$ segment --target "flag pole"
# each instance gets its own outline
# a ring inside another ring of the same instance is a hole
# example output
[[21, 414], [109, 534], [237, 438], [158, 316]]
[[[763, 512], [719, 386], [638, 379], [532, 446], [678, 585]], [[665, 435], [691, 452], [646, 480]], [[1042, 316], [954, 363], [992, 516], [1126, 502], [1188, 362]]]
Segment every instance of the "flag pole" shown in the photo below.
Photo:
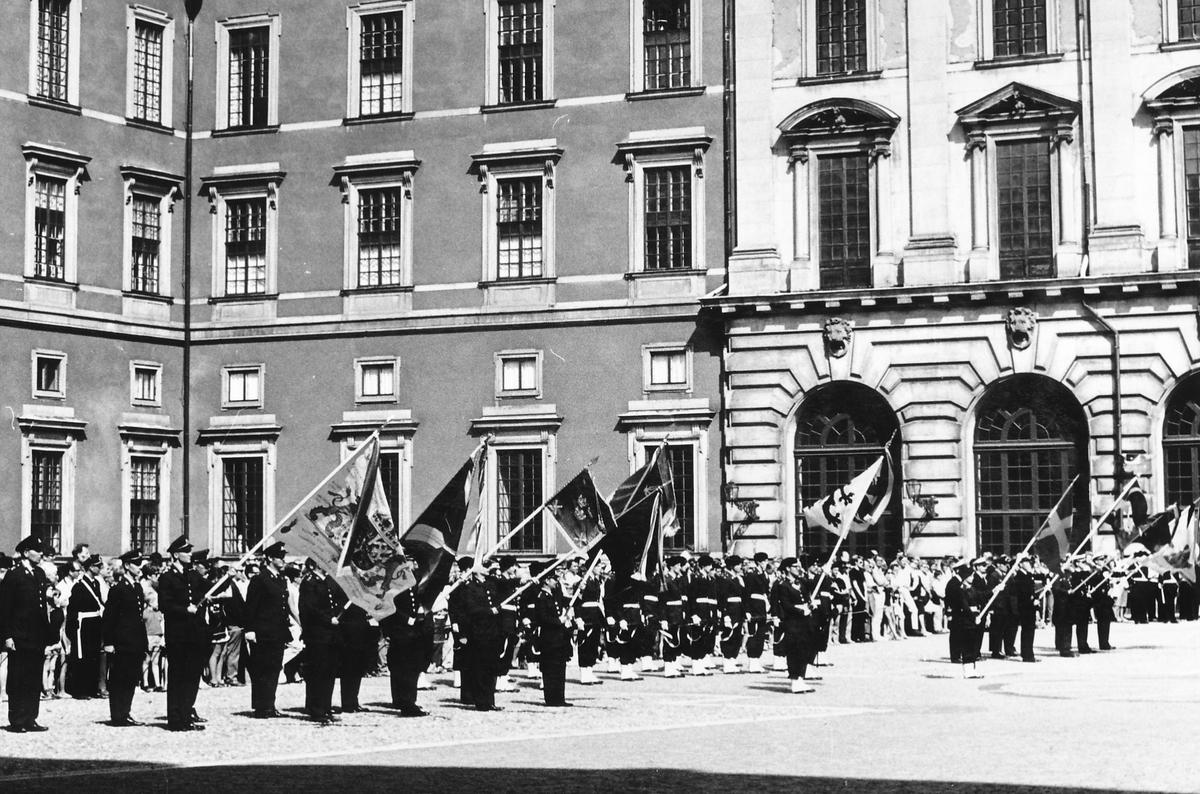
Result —
[[[850, 531], [850, 527], [857, 515], [851, 515], [843, 518], [841, 530], [838, 539], [825, 564], [813, 590], [814, 595], [819, 592], [820, 588], [831, 569], [835, 558]], [[898, 431], [894, 431], [887, 441], [883, 446], [883, 451], [878, 462], [891, 464], [889, 448]], [[890, 487], [888, 494], [890, 498]]]
[[579, 598], [582, 592], [584, 586], [595, 570], [598, 564], [600, 557], [600, 553], [593, 557], [591, 562], [579, 582], [573, 595], [568, 605], [568, 610], [572, 609], [574, 605]]
[[1091, 527], [1087, 535], [1074, 551], [1068, 557], [1068, 559], [1073, 559], [1079, 555], [1085, 545], [1098, 533], [1099, 529], [1119, 506], [1123, 503], [1134, 486], [1138, 481], [1137, 477], [1132, 477], [1114, 501]]
[[564, 562], [578, 553], [587, 552], [601, 541], [605, 536], [602, 534], [593, 539], [581, 552], [570, 551], [557, 556], [552, 563], [527, 582], [523, 584], [499, 605], [502, 607], [510, 603], [531, 586], [539, 581]]

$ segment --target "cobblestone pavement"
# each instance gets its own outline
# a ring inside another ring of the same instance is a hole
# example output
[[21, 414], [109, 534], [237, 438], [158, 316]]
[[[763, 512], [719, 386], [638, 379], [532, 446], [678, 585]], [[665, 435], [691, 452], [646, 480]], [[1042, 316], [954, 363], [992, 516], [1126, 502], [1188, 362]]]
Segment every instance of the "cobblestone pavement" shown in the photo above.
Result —
[[[668, 681], [653, 673], [637, 683], [606, 676], [603, 686], [567, 685], [573, 709], [544, 709], [535, 683], [519, 676], [520, 692], [499, 695], [504, 712], [483, 714], [459, 707], [448, 676], [434, 678], [439, 688], [421, 695], [431, 717], [405, 720], [385, 708], [389, 689], [384, 677], [365, 681], [362, 702], [374, 709], [321, 728], [303, 718], [303, 684], [280, 686], [279, 705], [291, 718], [264, 722], [249, 718], [249, 688], [202, 689], [197, 706], [209, 722], [204, 733], [178, 734], [164, 731], [165, 695], [137, 694], [133, 715], [156, 726], [120, 729], [106, 727], [106, 701], [45, 701], [41, 721], [52, 729], [44, 734], [0, 734], [0, 791], [211, 792], [234, 786], [255, 794], [278, 791], [478, 791], [482, 792], [685, 791], [691, 794], [749, 791], [940, 792], [1111, 791], [1200, 791], [1194, 748], [1196, 706], [1200, 703], [1200, 624], [1116, 626], [1113, 652], [1069, 659], [1046, 655], [1038, 665], [994, 660], [979, 663], [975, 679], [947, 661], [945, 636], [832, 647], [815, 694], [791, 695], [783, 675], [724, 675]], [[1049, 655], [1049, 630], [1039, 632], [1038, 652]]]

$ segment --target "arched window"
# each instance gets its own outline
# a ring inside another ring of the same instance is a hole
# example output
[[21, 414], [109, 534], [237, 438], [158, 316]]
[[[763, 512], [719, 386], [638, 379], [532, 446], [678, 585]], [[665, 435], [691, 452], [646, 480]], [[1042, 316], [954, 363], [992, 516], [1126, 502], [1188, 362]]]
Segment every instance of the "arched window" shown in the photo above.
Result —
[[[800, 546], [807, 552], [816, 554], [829, 553], [838, 538], [824, 528], [807, 528], [803, 518], [803, 509], [819, 500], [869, 467], [883, 451], [884, 445], [898, 428], [897, 418], [888, 403], [874, 390], [858, 384], [827, 384], [806, 396], [797, 416], [795, 440], [796, 511], [798, 527], [802, 527]], [[893, 487], [891, 505], [875, 527], [863, 533], [851, 533], [841, 547], [852, 554], [875, 550], [888, 556], [900, 550], [902, 543], [902, 510], [899, 503], [900, 487]], [[893, 483], [899, 483], [900, 439], [897, 433], [892, 442]]]
[[979, 553], [1014, 554], [1021, 551], [1051, 511], [1077, 473], [1081, 478], [1074, 491], [1075, 528], [1081, 536], [1087, 531], [1088, 517], [1087, 427], [1085, 415], [1074, 396], [1060, 384], [1040, 375], [1019, 375], [994, 386], [979, 405], [974, 437], [976, 465], [976, 540]]
[[1186, 378], [1176, 387], [1169, 400], [1164, 420], [1163, 441], [1166, 504], [1189, 503], [1200, 497], [1200, 373]]

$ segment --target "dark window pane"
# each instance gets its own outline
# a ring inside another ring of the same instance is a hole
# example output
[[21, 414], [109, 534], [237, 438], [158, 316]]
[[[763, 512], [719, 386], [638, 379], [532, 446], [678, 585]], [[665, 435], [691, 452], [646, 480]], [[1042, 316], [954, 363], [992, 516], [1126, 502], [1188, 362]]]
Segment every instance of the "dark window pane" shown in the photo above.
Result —
[[397, 285], [401, 283], [401, 189], [397, 187], [384, 188], [359, 191], [358, 246], [358, 287], [376, 287]]
[[1178, 6], [1178, 35], [1180, 41], [1191, 41], [1200, 40], [1200, 0], [1177, 0]]
[[59, 451], [33, 450], [31, 457], [32, 473], [31, 482], [31, 507], [30, 526], [31, 534], [48, 543], [61, 553], [62, 517], [63, 453]]
[[1002, 279], [1049, 278], [1054, 277], [1052, 203], [1049, 144], [1047, 140], [996, 142], [997, 184], [997, 204], [1000, 270]]
[[64, 246], [66, 217], [65, 207], [66, 197], [66, 182], [62, 180], [38, 176], [35, 185], [34, 230], [34, 276], [57, 281], [65, 280]]
[[659, 168], [645, 168], [644, 173], [644, 226], [645, 270], [692, 269], [692, 175], [690, 166], [670, 166]]
[[866, 0], [817, 0], [817, 75], [857, 72], [866, 70]]
[[[522, 450], [500, 450], [496, 452], [497, 475], [497, 520], [498, 538], [503, 538], [543, 503], [543, 465], [542, 450], [538, 449]], [[540, 513], [507, 542], [508, 550], [539, 552], [543, 550], [543, 536], [542, 519]]]
[[644, 89], [649, 90], [677, 88], [690, 86], [691, 44], [690, 13], [691, 0], [645, 0], [643, 23], [644, 67]]
[[133, 93], [135, 118], [156, 123], [161, 122], [161, 110], [163, 54], [163, 30], [161, 26], [151, 24], [138, 20], [135, 28], [133, 62], [134, 78]]
[[399, 527], [402, 532], [405, 528], [399, 525], [400, 507], [400, 453], [395, 451], [381, 451], [379, 457], [379, 468], [385, 492], [388, 502], [394, 526]]
[[36, 65], [36, 90], [38, 96], [66, 102], [68, 98], [68, 36], [70, 0], [38, 0], [37, 52]]
[[240, 555], [262, 539], [265, 520], [264, 493], [264, 459], [260, 457], [223, 458], [222, 531], [222, 555]]
[[266, 198], [247, 199], [231, 200], [226, 203], [226, 258], [225, 291], [229, 295], [266, 294]]
[[131, 259], [131, 291], [156, 295], [159, 291], [159, 250], [161, 231], [160, 205], [157, 200], [138, 196], [132, 198]]
[[1186, 214], [1186, 228], [1188, 259], [1188, 268], [1193, 269], [1200, 268], [1200, 127], [1184, 128], [1183, 139]]
[[1192, 377], [1184, 381], [1171, 395], [1164, 418], [1163, 437], [1165, 468], [1165, 495], [1167, 504], [1187, 504], [1200, 498], [1200, 378]]
[[690, 445], [668, 445], [665, 451], [672, 475], [676, 514], [679, 530], [674, 536], [664, 538], [664, 549], [671, 550], [695, 549], [696, 538], [695, 491], [696, 487], [695, 464], [695, 448]]
[[402, 13], [396, 12], [364, 16], [361, 21], [360, 46], [360, 113], [365, 116], [399, 112], [403, 109], [402, 52], [403, 42]]
[[542, 0], [525, 1], [499, 0], [498, 7], [499, 104], [537, 101], [543, 99], [542, 66]]
[[229, 31], [229, 83], [228, 126], [234, 128], [259, 128], [268, 126], [268, 108], [270, 53], [270, 27], [257, 27]]
[[132, 457], [130, 461], [130, 547], [148, 554], [158, 549], [159, 516], [159, 459], [151, 457]]
[[497, 279], [535, 278], [543, 275], [542, 177], [525, 177], [498, 181], [497, 215], [498, 265]]
[[846, 154], [818, 158], [820, 284], [823, 289], [833, 289], [871, 286], [871, 240], [870, 215], [869, 162], [866, 154]]
[[1016, 57], [1047, 53], [1047, 31], [1046, 0], [994, 0], [993, 13], [993, 53], [995, 58]]

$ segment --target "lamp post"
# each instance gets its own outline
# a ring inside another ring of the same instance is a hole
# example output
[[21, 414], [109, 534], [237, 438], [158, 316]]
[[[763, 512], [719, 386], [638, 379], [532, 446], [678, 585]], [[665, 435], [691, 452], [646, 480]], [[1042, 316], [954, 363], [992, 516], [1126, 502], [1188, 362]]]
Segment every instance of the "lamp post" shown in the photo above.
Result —
[[183, 437], [181, 446], [182, 452], [182, 534], [190, 537], [190, 453], [191, 419], [190, 383], [191, 373], [191, 305], [192, 198], [194, 96], [194, 22], [202, 7], [203, 0], [183, 0], [187, 18], [186, 44], [187, 50], [187, 91], [185, 125], [184, 223], [183, 282], [183, 341], [182, 386]]
[[922, 515], [918, 518], [909, 520], [914, 522], [910, 528], [908, 540], [905, 545], [905, 553], [907, 553], [914, 539], [923, 531], [930, 521], [938, 517], [936, 511], [937, 499], [933, 496], [922, 496], [922, 483], [918, 480], [908, 478], [905, 482], [905, 492], [908, 500], [922, 510]]

